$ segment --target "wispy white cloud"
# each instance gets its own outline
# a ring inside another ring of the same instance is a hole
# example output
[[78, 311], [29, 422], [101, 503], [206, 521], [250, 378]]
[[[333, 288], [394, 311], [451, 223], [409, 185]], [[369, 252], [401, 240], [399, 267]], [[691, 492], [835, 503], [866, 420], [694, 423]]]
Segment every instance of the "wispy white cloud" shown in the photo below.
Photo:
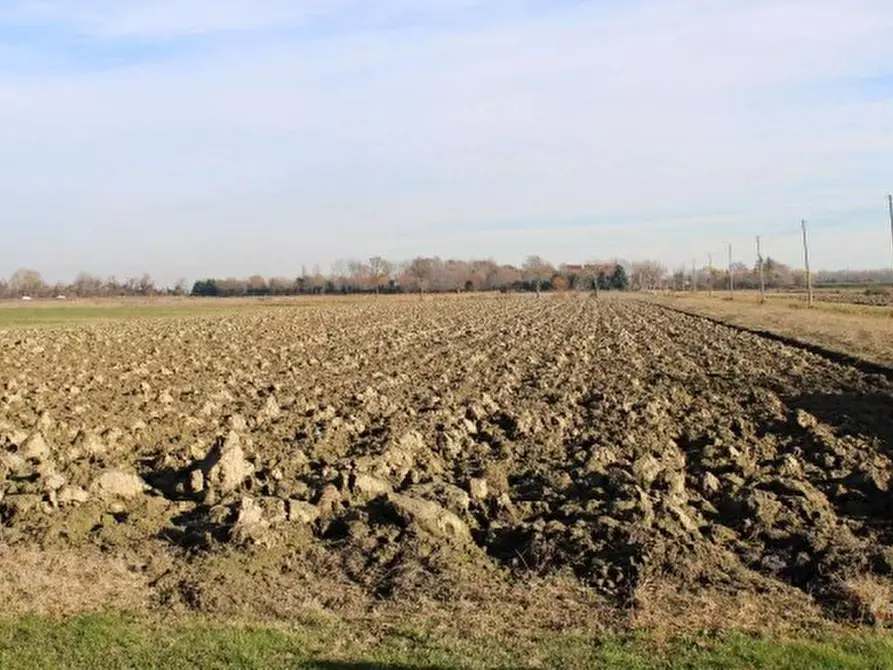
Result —
[[[827, 264], [886, 264], [886, 247], [848, 248], [843, 242], [876, 225], [870, 206], [878, 202], [877, 231], [884, 231], [881, 196], [893, 186], [893, 42], [893, 8], [888, 2], [815, 0], [740, 3], [691, 0], [623, 5], [589, 2], [493, 6], [467, 0], [290, 3], [270, 1], [58, 1], [0, 10], [0, 22], [53, 26], [101, 48], [169, 36], [202, 38], [193, 49], [128, 63], [103, 61], [74, 73], [58, 67], [0, 80], [0, 125], [14, 131], [0, 135], [0, 193], [13, 203], [9, 222], [30, 227], [11, 242], [18, 259], [46, 267], [97, 266], [123, 274], [125, 263], [169, 275], [192, 258], [192, 274], [274, 271], [350, 254], [435, 252], [516, 259], [533, 249], [558, 259], [593, 255], [658, 256], [667, 263], [721, 249], [728, 238], [748, 248], [752, 235], [790, 225], [794, 241], [798, 218], [844, 217], [850, 227], [827, 226], [821, 233], [844, 258], [818, 256]], [[40, 241], [48, 229], [72, 242], [53, 258]], [[105, 241], [102, 250], [80, 241], [84, 225]], [[541, 221], [522, 230], [489, 225], [510, 220]], [[54, 53], [52, 45], [31, 44], [30, 48]], [[246, 41], [230, 33], [267, 36]], [[210, 243], [201, 254], [186, 248]]]

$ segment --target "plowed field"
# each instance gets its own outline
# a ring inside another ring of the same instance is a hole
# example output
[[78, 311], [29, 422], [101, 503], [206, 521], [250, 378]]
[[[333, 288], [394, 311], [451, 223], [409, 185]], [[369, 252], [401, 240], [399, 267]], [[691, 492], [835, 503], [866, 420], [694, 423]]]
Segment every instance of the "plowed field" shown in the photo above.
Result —
[[893, 390], [891, 381], [798, 349], [636, 300], [498, 298], [334, 304], [0, 333], [0, 598], [15, 611], [68, 611], [111, 606], [166, 608], [285, 617], [305, 610], [445, 612], [503, 620], [527, 612], [545, 626], [645, 622], [662, 615], [707, 624], [805, 620], [882, 622], [891, 617]]

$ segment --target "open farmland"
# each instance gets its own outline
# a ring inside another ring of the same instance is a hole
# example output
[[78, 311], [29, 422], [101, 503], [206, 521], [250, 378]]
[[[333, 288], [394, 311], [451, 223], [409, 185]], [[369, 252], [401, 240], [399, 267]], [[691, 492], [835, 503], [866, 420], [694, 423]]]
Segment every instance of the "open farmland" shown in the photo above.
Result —
[[[840, 304], [861, 305], [879, 307], [893, 307], [893, 288], [886, 285], [877, 285], [875, 286], [859, 286], [835, 288], [827, 287], [815, 288], [814, 297], [816, 301]], [[781, 295], [807, 301], [808, 296], [805, 290], [797, 292], [786, 293], [782, 292]]]
[[614, 630], [640, 627], [773, 629], [832, 622], [882, 623], [890, 618], [893, 530], [890, 492], [893, 397], [891, 381], [776, 342], [636, 300], [502, 298], [381, 300], [174, 317], [0, 332], [0, 598], [11, 613], [72, 613], [111, 608], [248, 616], [268, 620], [324, 612], [346, 617], [413, 617], [462, 627]]
[[757, 293], [749, 292], [736, 293], [734, 300], [718, 293], [713, 299], [706, 292], [696, 293], [651, 296], [652, 300], [678, 310], [698, 315], [740, 328], [785, 338], [888, 368], [893, 370], [893, 310], [879, 307], [818, 301], [810, 309], [805, 301], [775, 296], [771, 296], [762, 304]]

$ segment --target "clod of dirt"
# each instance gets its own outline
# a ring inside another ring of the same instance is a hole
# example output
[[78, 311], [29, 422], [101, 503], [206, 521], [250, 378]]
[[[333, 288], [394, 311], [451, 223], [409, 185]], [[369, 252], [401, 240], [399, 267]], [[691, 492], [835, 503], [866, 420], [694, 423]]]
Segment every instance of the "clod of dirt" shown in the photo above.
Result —
[[20, 446], [19, 453], [25, 459], [37, 462], [41, 462], [47, 460], [51, 457], [51, 450], [43, 436], [40, 432], [35, 432]]
[[317, 501], [316, 507], [319, 517], [324, 520], [328, 520], [337, 515], [341, 508], [342, 496], [338, 488], [331, 484], [327, 484], [321, 491]]
[[41, 477], [42, 483], [47, 491], [57, 491], [67, 482], [66, 478], [54, 470], [51, 470]]
[[190, 491], [196, 494], [203, 493], [205, 486], [205, 481], [204, 474], [201, 469], [196, 469], [191, 471], [189, 477], [189, 485]]
[[29, 476], [31, 473], [31, 468], [23, 456], [17, 453], [6, 452], [0, 454], [0, 478], [10, 476], [20, 478]]
[[73, 461], [82, 458], [93, 458], [105, 454], [108, 450], [106, 445], [100, 436], [93, 431], [80, 431], [74, 441], [68, 452], [68, 458]]
[[226, 519], [234, 519], [231, 524], [229, 532], [229, 538], [234, 544], [239, 545], [257, 544], [268, 545], [273, 542], [274, 536], [270, 530], [288, 520], [286, 501], [268, 497], [258, 498], [243, 496], [238, 502], [231, 506], [228, 513], [220, 506], [220, 518], [215, 519], [215, 513], [211, 513], [212, 521], [222, 522], [226, 525]]
[[288, 507], [286, 501], [275, 497], [266, 496], [258, 499], [258, 503], [262, 509], [264, 518], [272, 525], [277, 525], [286, 522], [288, 518]]
[[91, 486], [91, 490], [97, 497], [107, 500], [117, 498], [134, 498], [148, 490], [148, 486], [138, 475], [117, 470], [111, 470], [102, 474], [94, 480]]
[[244, 433], [248, 431], [248, 426], [244, 417], [240, 414], [232, 414], [226, 418], [225, 424], [233, 431], [240, 433]]
[[90, 497], [88, 492], [80, 487], [67, 485], [61, 487], [56, 494], [56, 500], [59, 505], [74, 505], [86, 503]]
[[47, 506], [42, 495], [34, 494], [6, 494], [0, 501], [0, 518], [8, 522], [15, 520], [21, 517], [26, 517], [34, 512], [45, 511]]
[[0, 421], [0, 445], [6, 444], [14, 447], [23, 444], [30, 434], [26, 431], [22, 430], [15, 427], [11, 424], [4, 421]]
[[296, 522], [304, 524], [311, 524], [319, 518], [320, 512], [316, 506], [308, 502], [301, 500], [290, 499], [286, 501], [287, 511], [287, 520], [291, 522]]
[[649, 489], [663, 469], [658, 460], [649, 454], [648, 454], [634, 461], [632, 470], [633, 474], [642, 486]]
[[385, 495], [393, 491], [393, 487], [385, 480], [374, 477], [370, 475], [361, 473], [352, 477], [351, 492], [355, 501], [361, 503], [370, 501], [382, 495]]
[[469, 494], [459, 487], [445, 482], [438, 481], [422, 484], [417, 484], [406, 489], [405, 494], [414, 498], [428, 500], [436, 503], [460, 517], [468, 513], [471, 501]]
[[703, 475], [701, 487], [705, 494], [705, 495], [710, 496], [717, 494], [721, 489], [721, 482], [712, 472], [708, 472]]
[[251, 477], [254, 472], [254, 466], [245, 458], [240, 435], [234, 430], [229, 432], [225, 439], [214, 445], [201, 465], [201, 470], [206, 488], [206, 498], [232, 493], [241, 487], [244, 482]]
[[[49, 412], [45, 411], [41, 413], [35, 426], [36, 430], [46, 433], [54, 428], [55, 422]], [[71, 394], [77, 396], [77, 392]]]
[[792, 454], [786, 454], [783, 458], [780, 466], [778, 469], [778, 474], [783, 477], [792, 478], [802, 478], [804, 475], [803, 465], [797, 457]]
[[456, 515], [433, 502], [414, 498], [402, 494], [391, 493], [384, 499], [382, 508], [385, 512], [394, 516], [408, 529], [419, 531], [435, 538], [451, 541], [461, 544], [471, 543], [472, 539], [468, 526]]
[[818, 420], [815, 416], [804, 410], [799, 409], [796, 411], [795, 418], [796, 422], [802, 429], [809, 429], [814, 428], [819, 424]]
[[269, 395], [262, 409], [258, 413], [256, 418], [258, 423], [262, 424], [279, 417], [281, 413], [281, 408], [274, 395]]
[[489, 487], [486, 479], [480, 478], [473, 478], [469, 480], [469, 492], [472, 499], [479, 502], [486, 500], [489, 494]]
[[426, 448], [425, 441], [422, 435], [414, 430], [403, 435], [398, 442], [390, 445], [381, 456], [378, 471], [390, 476], [397, 481], [403, 480], [411, 471], [416, 461], [416, 455], [423, 452]]
[[232, 527], [231, 536], [233, 541], [238, 544], [245, 544], [262, 540], [270, 524], [264, 517], [264, 509], [252, 497], [243, 497], [238, 504], [237, 518]]

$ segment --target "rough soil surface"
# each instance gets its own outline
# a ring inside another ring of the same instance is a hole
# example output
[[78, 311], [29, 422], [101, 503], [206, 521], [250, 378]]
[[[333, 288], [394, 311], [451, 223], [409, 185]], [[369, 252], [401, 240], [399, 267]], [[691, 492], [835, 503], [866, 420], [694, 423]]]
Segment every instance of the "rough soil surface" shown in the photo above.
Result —
[[[375, 609], [424, 612], [427, 606], [499, 618], [526, 611], [543, 626], [575, 626], [584, 618], [651, 624], [663, 614], [721, 626], [727, 620], [764, 624], [768, 620], [850, 620], [878, 624], [890, 619], [893, 564], [893, 384], [885, 377], [867, 375], [806, 352], [644, 303], [622, 300], [508, 298], [460, 301], [389, 302], [271, 309], [264, 312], [0, 333], [0, 595], [19, 612], [40, 599], [21, 571], [39, 572], [34, 552], [90, 558], [83, 580], [96, 580], [97, 555], [115, 566], [108, 577], [127, 584], [128, 604], [286, 617], [309, 607], [344, 613]], [[103, 586], [87, 597], [69, 560], [55, 587], [95, 607], [122, 589]], [[30, 581], [50, 590], [53, 582], [44, 574]]]

